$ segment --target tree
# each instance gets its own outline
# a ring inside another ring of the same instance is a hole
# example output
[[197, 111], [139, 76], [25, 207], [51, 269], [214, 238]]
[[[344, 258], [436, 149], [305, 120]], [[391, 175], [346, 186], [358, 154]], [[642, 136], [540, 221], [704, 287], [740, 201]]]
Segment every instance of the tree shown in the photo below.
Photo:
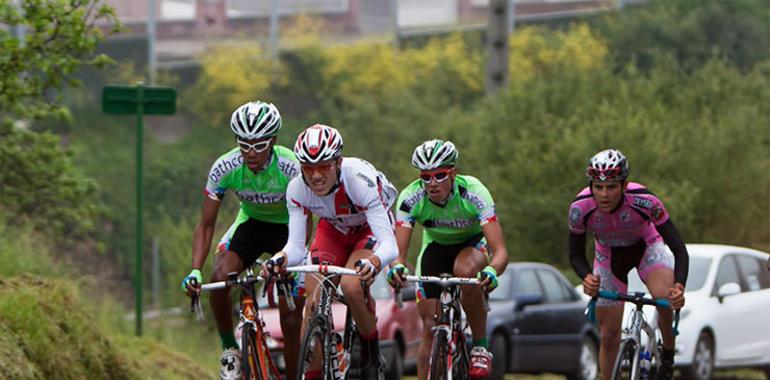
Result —
[[[24, 0], [18, 7], [12, 0], [0, 0], [0, 24], [8, 25], [8, 30], [0, 29], [0, 115], [0, 120], [38, 119], [53, 116], [67, 116], [66, 109], [58, 103], [55, 92], [67, 84], [78, 85], [70, 76], [79, 68], [85, 65], [103, 66], [111, 60], [105, 55], [93, 55], [95, 48], [105, 35], [96, 22], [112, 26], [110, 30], [115, 31], [121, 27], [111, 7], [101, 4], [101, 0]], [[21, 28], [22, 33], [15, 35], [10, 31]]]
[[[104, 31], [96, 24], [107, 25], [111, 32], [121, 27], [112, 9], [98, 0], [25, 0], [18, 5], [16, 1], [0, 0], [0, 46], [0, 209], [13, 216], [6, 221], [28, 220], [41, 230], [63, 236], [87, 228], [92, 222], [97, 208], [89, 203], [96, 185], [75, 170], [67, 151], [59, 146], [59, 138], [49, 133], [35, 133], [24, 128], [29, 122], [52, 118], [70, 122], [69, 111], [59, 102], [60, 96], [56, 93], [66, 87], [80, 85], [70, 76], [78, 69], [87, 65], [102, 66], [110, 61], [108, 57], [94, 54], [97, 44], [104, 36]], [[22, 33], [11, 33], [21, 28]]]

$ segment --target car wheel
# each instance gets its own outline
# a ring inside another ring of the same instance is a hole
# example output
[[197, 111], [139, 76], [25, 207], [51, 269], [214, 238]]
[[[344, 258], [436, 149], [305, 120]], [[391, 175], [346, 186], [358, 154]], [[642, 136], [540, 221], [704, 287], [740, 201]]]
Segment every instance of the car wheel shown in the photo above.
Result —
[[593, 380], [597, 378], [598, 374], [598, 352], [597, 345], [591, 337], [587, 336], [583, 338], [578, 364], [576, 371], [567, 375], [567, 380]]
[[489, 378], [491, 380], [502, 380], [506, 372], [506, 364], [508, 361], [506, 342], [505, 337], [500, 333], [494, 333], [490, 342], [490, 351], [493, 355], [492, 368], [491, 374]]
[[700, 335], [696, 344], [692, 365], [686, 368], [683, 374], [686, 379], [691, 380], [708, 380], [713, 376], [714, 368], [714, 344], [710, 334], [704, 331]]
[[386, 357], [387, 362], [386, 367], [385, 380], [398, 380], [402, 378], [403, 374], [403, 357], [400, 349], [398, 345], [395, 341], [393, 345], [389, 350]]

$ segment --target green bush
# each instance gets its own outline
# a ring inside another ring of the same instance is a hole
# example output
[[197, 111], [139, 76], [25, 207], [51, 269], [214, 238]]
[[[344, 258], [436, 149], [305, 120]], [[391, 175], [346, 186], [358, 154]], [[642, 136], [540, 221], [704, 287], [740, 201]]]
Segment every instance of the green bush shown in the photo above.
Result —
[[767, 2], [751, 0], [720, 1], [716, 0], [652, 0], [638, 6], [630, 6], [596, 23], [607, 42], [617, 68], [634, 62], [645, 71], [656, 65], [660, 57], [673, 56], [685, 68], [696, 69], [715, 57], [724, 58], [743, 71], [750, 71], [756, 64], [770, 59], [770, 7]]

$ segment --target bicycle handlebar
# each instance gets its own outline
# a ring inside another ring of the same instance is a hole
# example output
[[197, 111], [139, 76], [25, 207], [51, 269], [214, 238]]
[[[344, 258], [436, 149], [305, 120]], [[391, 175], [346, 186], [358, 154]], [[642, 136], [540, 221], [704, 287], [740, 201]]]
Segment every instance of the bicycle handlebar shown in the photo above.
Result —
[[644, 293], [635, 293], [633, 294], [621, 293], [614, 291], [600, 290], [598, 293], [598, 298], [603, 298], [613, 300], [617, 300], [642, 305], [648, 305], [666, 308], [671, 308], [670, 302], [666, 299], [660, 298], [655, 299], [644, 297]]
[[288, 272], [319, 273], [327, 275], [358, 275], [357, 271], [347, 268], [338, 266], [321, 264], [322, 265], [302, 265], [294, 266], [286, 268], [287, 273]]
[[[596, 302], [598, 298], [603, 298], [607, 299], [633, 303], [639, 306], [643, 305], [647, 305], [665, 308], [671, 308], [671, 304], [667, 299], [661, 298], [654, 299], [652, 298], [644, 297], [644, 293], [633, 293], [635, 294], [620, 293], [615, 291], [599, 290], [598, 294], [592, 298], [588, 305], [588, 309], [586, 311], [589, 320], [594, 323], [596, 322], [595, 307], [596, 309]], [[680, 319], [680, 313], [681, 309], [676, 309], [674, 313], [673, 327], [672, 327], [674, 336], [679, 335], [678, 327]]]
[[[481, 281], [476, 278], [454, 277], [423, 276], [407, 275], [404, 282], [411, 282], [432, 283], [443, 287], [447, 287], [453, 285], [478, 285]], [[395, 291], [396, 303], [399, 308], [403, 308], [403, 298], [400, 289]], [[491, 310], [489, 303], [489, 296], [487, 292], [482, 291], [484, 308], [487, 312]]]

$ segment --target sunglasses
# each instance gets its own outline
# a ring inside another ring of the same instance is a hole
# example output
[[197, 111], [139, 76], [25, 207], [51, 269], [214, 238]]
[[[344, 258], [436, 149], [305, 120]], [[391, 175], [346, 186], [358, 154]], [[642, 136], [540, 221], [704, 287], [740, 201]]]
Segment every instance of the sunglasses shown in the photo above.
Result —
[[238, 146], [244, 153], [248, 152], [253, 149], [256, 153], [260, 153], [268, 149], [271, 143], [271, 139], [266, 140], [257, 142], [253, 144], [237, 139]]
[[446, 180], [449, 176], [450, 171], [441, 171], [431, 174], [421, 174], [420, 177], [423, 182], [427, 184], [431, 182], [432, 179], [435, 179], [437, 183], [440, 183]]
[[332, 170], [335, 166], [335, 162], [327, 162], [329, 163], [318, 164], [310, 166], [311, 165], [301, 165], [301, 169], [304, 175], [309, 177], [310, 176], [317, 172], [323, 175], [324, 174]]

